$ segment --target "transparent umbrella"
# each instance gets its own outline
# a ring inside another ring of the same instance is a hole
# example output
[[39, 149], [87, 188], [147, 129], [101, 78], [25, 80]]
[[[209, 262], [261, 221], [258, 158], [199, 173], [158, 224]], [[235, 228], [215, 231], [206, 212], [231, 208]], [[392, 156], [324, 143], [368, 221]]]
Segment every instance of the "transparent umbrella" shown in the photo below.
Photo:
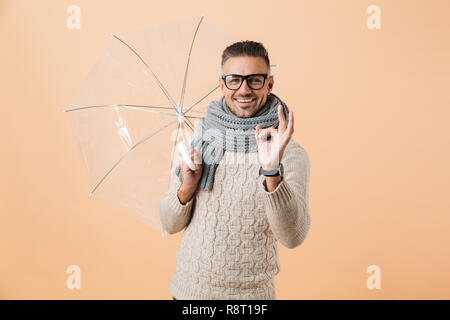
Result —
[[201, 17], [129, 32], [112, 34], [98, 60], [65, 110], [70, 125], [82, 158], [90, 190], [89, 196], [96, 196], [149, 225], [164, 235], [159, 218], [158, 203], [174, 179], [179, 179], [175, 174], [175, 167], [181, 160], [176, 146], [180, 141], [188, 149], [197, 120], [206, 115], [207, 106], [211, 100], [221, 98], [219, 84], [221, 53], [227, 46], [236, 41], [231, 35], [216, 26], [202, 15]]

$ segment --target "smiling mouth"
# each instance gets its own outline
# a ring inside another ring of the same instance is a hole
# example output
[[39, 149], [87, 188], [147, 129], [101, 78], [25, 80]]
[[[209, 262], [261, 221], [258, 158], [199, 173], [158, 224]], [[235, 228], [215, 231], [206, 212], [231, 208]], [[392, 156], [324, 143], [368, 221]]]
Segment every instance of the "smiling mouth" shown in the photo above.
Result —
[[249, 105], [254, 101], [257, 99], [255, 98], [243, 99], [233, 98], [235, 99], [232, 99], [240, 105], [244, 106]]

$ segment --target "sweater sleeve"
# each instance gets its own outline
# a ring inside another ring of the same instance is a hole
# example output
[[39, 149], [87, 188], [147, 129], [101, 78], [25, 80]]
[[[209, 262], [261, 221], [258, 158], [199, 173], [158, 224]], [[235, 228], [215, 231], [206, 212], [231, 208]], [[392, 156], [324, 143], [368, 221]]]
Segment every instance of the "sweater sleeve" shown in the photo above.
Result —
[[271, 192], [268, 192], [265, 185], [265, 177], [262, 177], [260, 184], [262, 191], [268, 221], [275, 238], [283, 245], [288, 248], [292, 249], [300, 245], [305, 239], [309, 231], [310, 226], [309, 203], [309, 182], [310, 170], [309, 159], [306, 151], [291, 139], [286, 148], [281, 161], [284, 168], [284, 176], [275, 190]]
[[162, 198], [159, 203], [158, 208], [161, 223], [163, 228], [167, 233], [172, 234], [176, 233], [180, 231], [189, 223], [191, 216], [191, 212], [195, 198], [195, 194], [192, 199], [184, 205], [180, 203], [177, 193], [181, 183], [180, 179], [176, 176], [174, 180], [171, 184], [168, 191]]

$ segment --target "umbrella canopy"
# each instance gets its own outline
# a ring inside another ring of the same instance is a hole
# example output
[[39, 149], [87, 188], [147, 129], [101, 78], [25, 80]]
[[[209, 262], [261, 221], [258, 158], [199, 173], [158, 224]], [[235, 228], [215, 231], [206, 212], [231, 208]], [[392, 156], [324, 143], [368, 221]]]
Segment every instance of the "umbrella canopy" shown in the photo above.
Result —
[[89, 186], [89, 195], [98, 197], [163, 233], [158, 212], [158, 204], [173, 179], [178, 179], [174, 172], [181, 158], [175, 146], [180, 140], [188, 148], [195, 125], [199, 118], [206, 116], [206, 109], [210, 101], [219, 99], [221, 95], [219, 84], [222, 51], [237, 40], [201, 15], [201, 17], [149, 28], [120, 33], [111, 34], [103, 52], [64, 112], [67, 117], [82, 158]]

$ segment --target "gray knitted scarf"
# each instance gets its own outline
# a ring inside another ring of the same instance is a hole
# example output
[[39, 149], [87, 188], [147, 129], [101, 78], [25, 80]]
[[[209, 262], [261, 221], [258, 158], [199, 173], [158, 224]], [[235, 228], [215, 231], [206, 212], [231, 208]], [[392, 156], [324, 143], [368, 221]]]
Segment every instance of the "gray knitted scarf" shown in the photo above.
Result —
[[[255, 127], [259, 124], [263, 129], [272, 126], [278, 128], [279, 121], [277, 109], [280, 102], [282, 106], [287, 123], [288, 119], [289, 110], [284, 102], [280, 98], [273, 94], [269, 94], [266, 101], [265, 105], [250, 118], [242, 118], [237, 116], [230, 111], [226, 103], [224, 95], [219, 101], [212, 101], [208, 107], [206, 118], [201, 118], [198, 125], [191, 143], [191, 148], [199, 147], [201, 153], [202, 165], [202, 176], [199, 184], [199, 188], [205, 190], [211, 190], [214, 182], [214, 176], [216, 168], [221, 159], [225, 150], [240, 152], [258, 152], [255, 136]], [[181, 169], [179, 164], [175, 171], [181, 182]]]

